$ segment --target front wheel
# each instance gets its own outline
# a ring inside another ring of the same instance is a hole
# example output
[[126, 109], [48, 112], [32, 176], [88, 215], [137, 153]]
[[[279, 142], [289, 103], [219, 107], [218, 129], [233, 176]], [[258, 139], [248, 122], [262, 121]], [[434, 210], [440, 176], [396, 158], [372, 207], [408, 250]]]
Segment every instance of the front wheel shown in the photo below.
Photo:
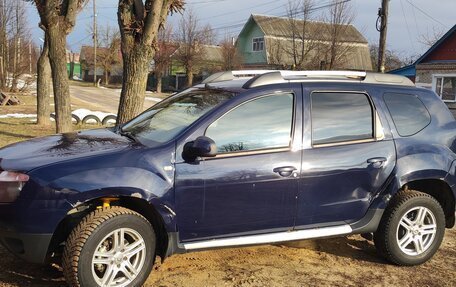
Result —
[[120, 207], [112, 207], [97, 210], [86, 216], [72, 232], [66, 242], [62, 262], [65, 277], [69, 286], [94, 286], [119, 287], [142, 286], [150, 273], [155, 259], [155, 248], [156, 244], [154, 230], [148, 221], [141, 215], [131, 210]]
[[377, 231], [374, 235], [374, 240], [376, 247], [380, 254], [393, 263], [400, 265], [416, 265], [424, 263], [432, 257], [438, 249], [443, 239], [445, 230], [445, 216], [441, 206], [433, 197], [427, 194], [415, 191], [403, 191], [396, 195], [386, 210]]

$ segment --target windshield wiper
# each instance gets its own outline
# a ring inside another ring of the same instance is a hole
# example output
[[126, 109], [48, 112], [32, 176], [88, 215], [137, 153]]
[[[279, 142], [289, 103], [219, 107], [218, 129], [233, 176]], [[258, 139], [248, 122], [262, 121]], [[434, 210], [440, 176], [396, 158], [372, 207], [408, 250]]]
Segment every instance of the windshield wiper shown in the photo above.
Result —
[[136, 142], [137, 142], [137, 140], [135, 136], [130, 132], [124, 131], [121, 129], [119, 129], [118, 133], [119, 135], [127, 137], [132, 140]]

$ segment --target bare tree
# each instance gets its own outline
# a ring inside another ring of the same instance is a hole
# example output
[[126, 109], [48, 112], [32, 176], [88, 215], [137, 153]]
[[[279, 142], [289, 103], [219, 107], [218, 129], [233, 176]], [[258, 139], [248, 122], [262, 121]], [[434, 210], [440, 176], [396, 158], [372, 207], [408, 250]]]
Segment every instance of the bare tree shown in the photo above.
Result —
[[[394, 51], [390, 50], [386, 50], [385, 53], [385, 71], [389, 71], [400, 68], [403, 66], [407, 64], [406, 60], [398, 53]], [[370, 45], [369, 50], [370, 50], [370, 54], [374, 70], [377, 70], [378, 60], [378, 45]]]
[[[18, 83], [20, 78], [25, 80], [24, 75], [33, 73], [35, 70], [35, 63], [37, 59], [35, 51], [35, 46], [31, 40], [30, 30], [26, 18], [22, 16], [26, 13], [23, 1], [5, 0], [0, 0], [0, 88], [3, 90], [19, 91]], [[21, 89], [27, 88], [27, 85], [21, 85]], [[29, 74], [27, 79], [31, 78]]]
[[317, 44], [314, 33], [318, 31], [311, 31], [311, 14], [314, 7], [314, 3], [313, 0], [289, 0], [287, 10], [291, 36], [291, 45], [285, 46], [283, 52], [289, 56], [292, 60], [294, 68], [303, 69], [308, 68], [307, 64], [309, 61], [310, 55], [316, 48]]
[[150, 66], [158, 46], [158, 31], [164, 26], [168, 14], [183, 10], [184, 0], [141, 0], [119, 0], [118, 13], [118, 19], [121, 36], [121, 47], [123, 63], [123, 81], [117, 120], [117, 124], [124, 123], [131, 119], [142, 111], [145, 97], [145, 93]]
[[116, 66], [117, 66], [121, 63], [120, 50], [120, 33], [108, 25], [99, 29], [98, 30], [100, 35], [101, 43], [101, 49], [98, 50], [97, 57], [97, 62], [103, 70], [104, 76], [104, 84], [108, 86], [110, 76]]
[[234, 43], [233, 39], [227, 38], [226, 38], [219, 45], [221, 48], [223, 61], [222, 66], [222, 70], [226, 70], [226, 71], [238, 69], [241, 67], [242, 63], [242, 58], [239, 52]]
[[40, 17], [40, 27], [45, 31], [49, 46], [49, 56], [52, 73], [54, 96], [56, 119], [56, 131], [59, 133], [72, 131], [70, 95], [66, 61], [66, 36], [74, 29], [77, 14], [88, 0], [32, 0], [36, 6]]
[[50, 104], [51, 68], [49, 58], [49, 49], [48, 40], [46, 36], [45, 37], [43, 45], [40, 56], [37, 63], [37, 125], [48, 126], [50, 125]]
[[342, 41], [342, 38], [347, 32], [350, 27], [349, 25], [355, 20], [355, 14], [350, 3], [346, 1], [332, 0], [328, 15], [326, 15], [326, 22], [329, 23], [327, 32], [330, 36], [330, 42], [327, 51], [327, 67], [329, 70], [336, 68], [344, 62], [347, 55], [352, 51], [354, 47], [347, 43]]
[[174, 43], [172, 37], [173, 37], [172, 32], [173, 30], [171, 25], [166, 25], [168, 26], [160, 31], [158, 37], [158, 49], [154, 57], [154, 69], [157, 82], [156, 87], [156, 92], [162, 92], [162, 80], [164, 76], [172, 61], [172, 56], [178, 48], [178, 44]]
[[209, 25], [201, 27], [196, 16], [190, 9], [179, 22], [179, 31], [176, 39], [179, 44], [179, 48], [176, 53], [177, 60], [185, 68], [187, 79], [187, 85], [188, 87], [193, 85], [193, 80], [194, 74], [197, 70], [200, 63], [201, 63], [204, 56], [204, 45], [211, 43], [213, 36], [212, 30]]
[[428, 48], [432, 47], [445, 33], [446, 32], [442, 30], [434, 27], [433, 26], [432, 31], [427, 30], [426, 32], [420, 35], [418, 41], [422, 44], [426, 46]]

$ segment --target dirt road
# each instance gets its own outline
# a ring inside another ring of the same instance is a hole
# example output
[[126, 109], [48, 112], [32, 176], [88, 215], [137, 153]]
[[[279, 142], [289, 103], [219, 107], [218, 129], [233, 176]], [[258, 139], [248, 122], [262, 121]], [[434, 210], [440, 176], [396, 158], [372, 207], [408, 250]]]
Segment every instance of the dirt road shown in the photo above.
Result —
[[[100, 111], [113, 113], [117, 113], [120, 96], [120, 89], [97, 88], [93, 87], [81, 86], [74, 84], [70, 86], [70, 92], [71, 96], [79, 100], [86, 102], [92, 106], [96, 106]], [[166, 94], [159, 94], [150, 92], [146, 92], [146, 97], [144, 105], [144, 108], [148, 108], [167, 96]]]
[[[358, 236], [292, 243], [286, 246], [279, 245], [219, 250], [176, 255], [166, 260], [164, 264], [157, 263], [145, 286], [162, 287], [188, 287], [211, 286], [249, 287], [266, 286], [276, 287], [283, 286], [291, 287], [298, 286], [402, 286], [456, 286], [456, 229], [448, 230], [442, 246], [432, 261], [417, 267], [399, 267], [389, 264], [377, 256], [374, 245]], [[61, 273], [55, 269], [47, 268], [22, 262], [0, 248], [0, 286], [32, 286], [47, 287], [65, 286]]]

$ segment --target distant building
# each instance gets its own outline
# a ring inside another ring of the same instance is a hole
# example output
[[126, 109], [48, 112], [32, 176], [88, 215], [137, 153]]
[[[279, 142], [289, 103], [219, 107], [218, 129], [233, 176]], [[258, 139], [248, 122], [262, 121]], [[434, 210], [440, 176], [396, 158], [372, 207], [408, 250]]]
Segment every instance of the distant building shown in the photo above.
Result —
[[[83, 81], [92, 82], [94, 81], [94, 46], [82, 46], [80, 54], [81, 72], [81, 78]], [[122, 83], [122, 76], [123, 70], [121, 61], [122, 57], [120, 49], [118, 52], [119, 56], [119, 60], [118, 63], [113, 65], [110, 72], [108, 74], [109, 83]], [[104, 70], [98, 62], [96, 74], [97, 80], [101, 79], [104, 81], [104, 77], [105, 75]], [[98, 47], [97, 50], [97, 60], [100, 56], [109, 52], [108, 48]]]
[[436, 92], [449, 107], [456, 110], [456, 25], [455, 25], [446, 33], [427, 51], [414, 63], [410, 65], [390, 72], [391, 73], [404, 75], [414, 80], [416, 85], [430, 89]]
[[80, 78], [81, 76], [80, 53], [74, 53], [71, 51], [67, 50], [66, 52], [67, 68], [68, 75], [71, 75], [71, 73], [73, 74], [73, 78]]
[[[293, 53], [289, 51], [292, 49], [293, 41], [302, 41], [293, 31], [297, 31], [296, 27], [302, 26], [303, 20], [271, 16], [255, 15], [251, 15], [241, 32], [236, 43], [238, 50], [243, 58], [244, 66], [248, 68], [289, 68], [294, 65]], [[341, 49], [346, 49], [346, 52], [335, 68], [339, 69], [360, 70], [372, 70], [372, 64], [369, 51], [368, 42], [358, 30], [352, 25], [344, 25], [341, 35], [339, 35], [338, 44]], [[306, 36], [303, 41], [311, 43], [314, 47], [305, 58], [306, 67], [313, 69], [325, 69], [329, 61], [328, 47], [331, 41], [331, 24], [323, 22], [311, 21], [307, 21]]]

